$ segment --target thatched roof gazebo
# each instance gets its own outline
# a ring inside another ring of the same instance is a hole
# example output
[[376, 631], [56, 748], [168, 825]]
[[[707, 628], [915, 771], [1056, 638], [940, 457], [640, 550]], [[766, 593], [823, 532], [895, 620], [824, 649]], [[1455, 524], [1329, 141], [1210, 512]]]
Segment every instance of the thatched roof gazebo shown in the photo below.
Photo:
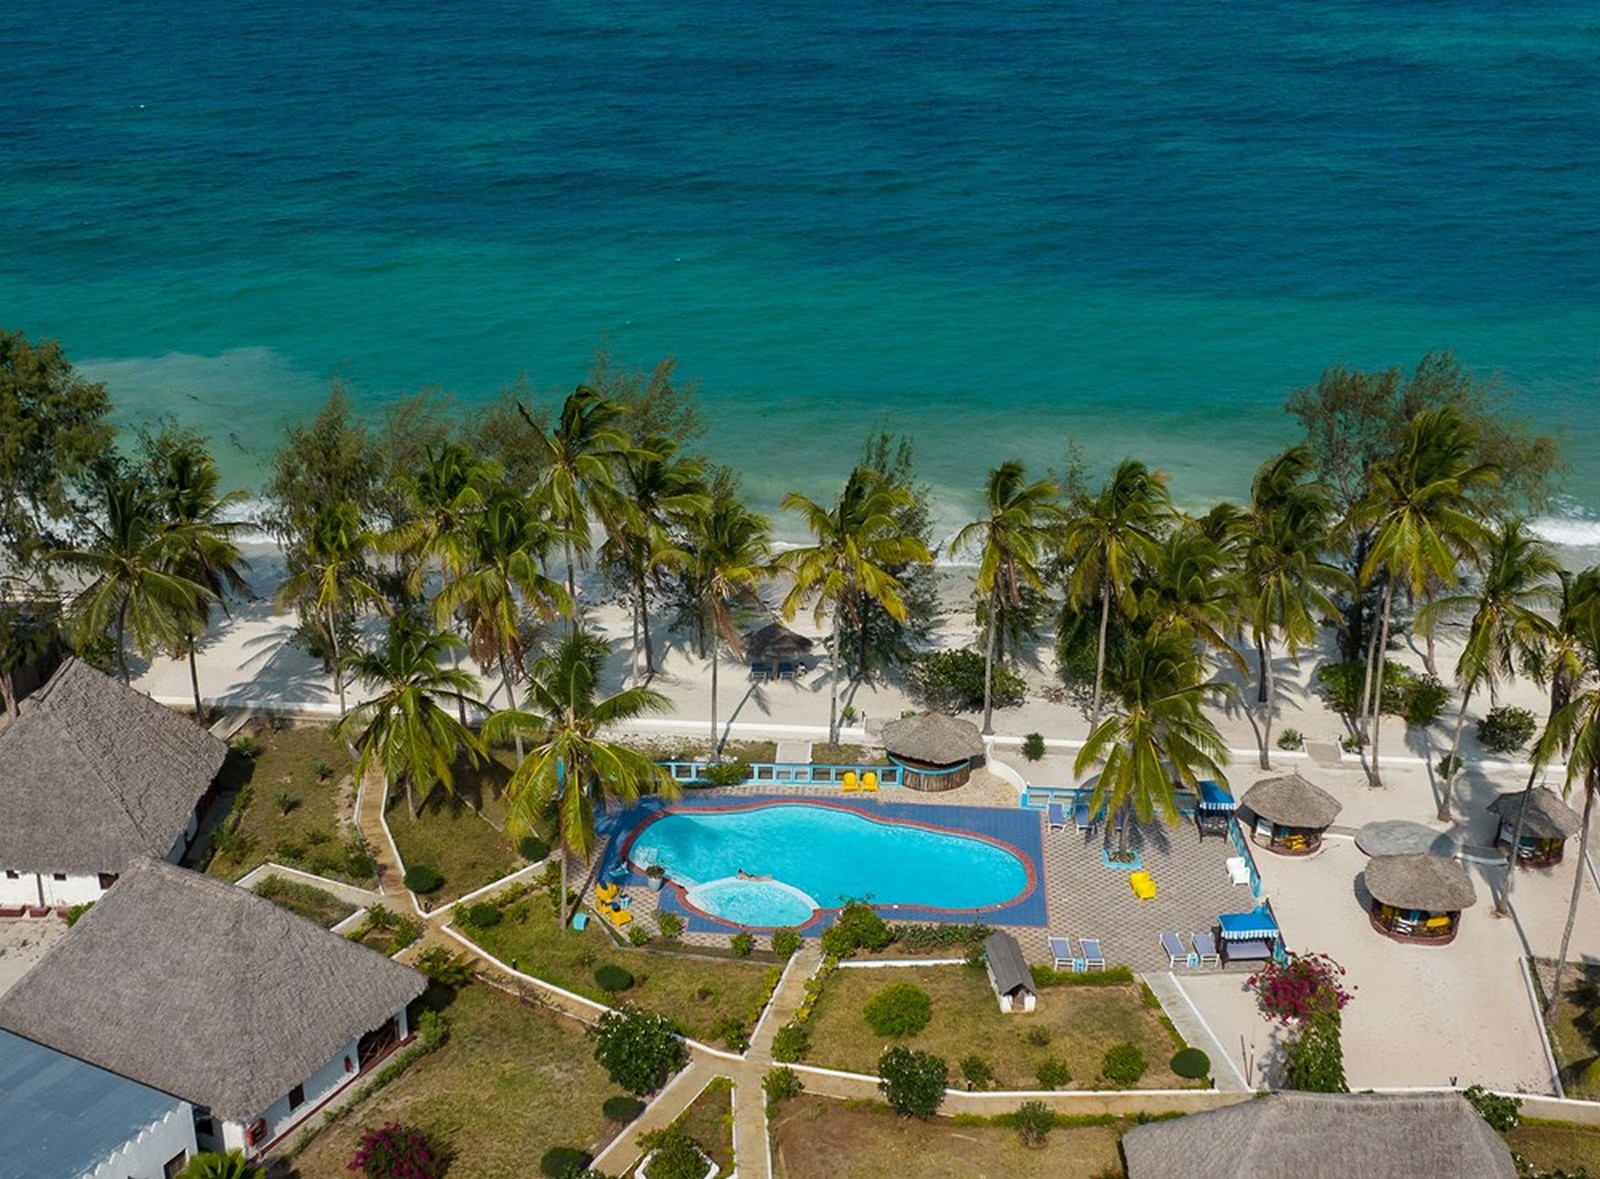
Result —
[[974, 765], [981, 765], [985, 754], [985, 746], [977, 726], [971, 722], [930, 711], [887, 723], [883, 728], [882, 739], [887, 755], [904, 770], [904, 785], [921, 791], [938, 792], [956, 788], [968, 782]]
[[1454, 1179], [1512, 1179], [1517, 1173], [1508, 1146], [1460, 1095], [1451, 1093], [1390, 1095], [1305, 1093], [1288, 1091], [1180, 1118], [1132, 1127], [1121, 1140], [1129, 1179], [1353, 1179], [1414, 1179], [1421, 1176], [1450, 1176]]
[[1256, 844], [1282, 855], [1307, 855], [1320, 848], [1323, 835], [1343, 807], [1331, 794], [1296, 773], [1262, 780], [1254, 784], [1239, 801], [1239, 807], [1255, 816], [1252, 837]]
[[752, 675], [761, 678], [776, 674], [779, 678], [790, 678], [811, 654], [814, 644], [812, 639], [794, 632], [778, 622], [772, 622], [744, 637], [745, 656], [750, 666]]
[[1554, 792], [1544, 787], [1537, 787], [1530, 791], [1517, 791], [1500, 795], [1486, 809], [1500, 818], [1495, 845], [1508, 853], [1525, 803], [1527, 809], [1513, 862], [1519, 867], [1548, 867], [1562, 862], [1565, 841], [1580, 830], [1581, 818]]
[[1456, 860], [1424, 854], [1372, 857], [1363, 872], [1366, 888], [1373, 901], [1369, 916], [1375, 929], [1397, 941], [1447, 945], [1457, 934], [1461, 912], [1476, 902], [1475, 890], [1466, 869]]

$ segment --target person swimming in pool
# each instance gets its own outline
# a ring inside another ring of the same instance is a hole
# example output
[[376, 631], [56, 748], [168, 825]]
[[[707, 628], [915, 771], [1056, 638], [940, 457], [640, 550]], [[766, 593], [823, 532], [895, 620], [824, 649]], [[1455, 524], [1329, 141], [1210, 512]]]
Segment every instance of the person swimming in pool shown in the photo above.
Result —
[[751, 874], [741, 868], [736, 871], [736, 877], [741, 880], [762, 881], [768, 881], [773, 878], [769, 875]]

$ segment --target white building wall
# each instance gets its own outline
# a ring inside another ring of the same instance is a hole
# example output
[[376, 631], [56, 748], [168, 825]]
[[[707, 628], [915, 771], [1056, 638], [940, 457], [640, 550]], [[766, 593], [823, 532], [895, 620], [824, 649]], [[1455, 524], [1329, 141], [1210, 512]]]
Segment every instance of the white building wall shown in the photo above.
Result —
[[161, 1120], [147, 1127], [98, 1166], [84, 1173], [83, 1179], [163, 1179], [165, 1163], [181, 1154], [192, 1155], [197, 1152], [192, 1106], [183, 1101]]
[[43, 905], [51, 907], [64, 907], [98, 900], [103, 894], [98, 875], [66, 875], [65, 880], [57, 880], [52, 873], [39, 874], [21, 871], [15, 879], [0, 871], [0, 906], [39, 906], [43, 896]]

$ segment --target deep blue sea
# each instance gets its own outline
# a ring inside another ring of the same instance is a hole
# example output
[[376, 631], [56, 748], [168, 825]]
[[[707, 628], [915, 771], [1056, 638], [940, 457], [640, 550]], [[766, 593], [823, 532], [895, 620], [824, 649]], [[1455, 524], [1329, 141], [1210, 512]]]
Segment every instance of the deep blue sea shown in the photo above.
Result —
[[640, 367], [669, 354], [698, 386], [712, 456], [735, 464], [765, 506], [791, 488], [827, 496], [875, 428], [910, 434], [945, 523], [971, 506], [985, 470], [1008, 457], [1059, 466], [1070, 437], [1099, 468], [1130, 454], [1166, 469], [1184, 503], [1244, 494], [1253, 466], [1296, 434], [1283, 398], [1329, 365], [1406, 366], [1438, 347], [1515, 391], [1517, 410], [1568, 441], [1568, 539], [1600, 541], [1600, 15], [1595, 0], [1244, 0], [1226, 5], [1160, 0], [1099, 4], [934, 0], [865, 4], [628, 1], [64, 3], [1, 10], [0, 324], [60, 340], [80, 366], [109, 383], [125, 424], [170, 412], [212, 434], [230, 477], [254, 485], [286, 419], [310, 413], [338, 377], [367, 409], [435, 385], [467, 409], [523, 376], [551, 400], [580, 381], [597, 345]]

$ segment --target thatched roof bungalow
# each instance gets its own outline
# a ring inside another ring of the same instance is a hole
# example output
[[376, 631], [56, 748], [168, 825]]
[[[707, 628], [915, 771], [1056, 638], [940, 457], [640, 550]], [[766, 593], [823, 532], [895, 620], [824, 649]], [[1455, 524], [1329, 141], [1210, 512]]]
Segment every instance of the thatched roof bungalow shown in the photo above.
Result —
[[968, 782], [974, 765], [982, 765], [986, 747], [977, 726], [969, 721], [930, 711], [890, 722], [883, 727], [882, 739], [888, 758], [903, 768], [905, 785], [914, 789], [935, 792], [953, 789]]
[[754, 677], [763, 679], [773, 675], [787, 679], [803, 668], [813, 649], [813, 640], [795, 632], [778, 622], [772, 622], [744, 637], [745, 656]]
[[1378, 856], [1369, 860], [1363, 875], [1366, 888], [1373, 901], [1369, 916], [1375, 929], [1398, 941], [1447, 945], [1457, 934], [1461, 912], [1476, 902], [1475, 890], [1466, 869], [1456, 860], [1425, 854]]
[[1514, 862], [1519, 867], [1548, 867], [1562, 862], [1565, 841], [1577, 833], [1581, 826], [1581, 817], [1551, 790], [1542, 786], [1499, 795], [1486, 809], [1500, 818], [1495, 845], [1509, 854], [1516, 831], [1519, 815], [1526, 809]]
[[1319, 849], [1325, 832], [1343, 807], [1331, 794], [1296, 773], [1265, 779], [1254, 784], [1239, 801], [1239, 807], [1255, 817], [1251, 838], [1258, 845], [1281, 855], [1307, 855]]
[[225, 744], [189, 720], [75, 658], [65, 661], [50, 681], [21, 703], [17, 718], [0, 736], [0, 913], [17, 915], [25, 908], [43, 912], [97, 899], [131, 859], [146, 856], [177, 861], [198, 829], [198, 812], [227, 753]]
[[1453, 1179], [1514, 1179], [1517, 1172], [1506, 1144], [1459, 1094], [1374, 1095], [1279, 1092], [1224, 1108], [1130, 1128], [1121, 1141], [1129, 1179], [1354, 1179], [1417, 1179], [1422, 1176], [1449, 1176]]
[[117, 884], [0, 1001], [0, 1027], [140, 1083], [187, 1100], [203, 1112], [197, 1131], [202, 1149], [239, 1149], [256, 1156], [368, 1069], [408, 1033], [406, 1006], [424, 991], [423, 976], [238, 887], [147, 858], [129, 866]]

